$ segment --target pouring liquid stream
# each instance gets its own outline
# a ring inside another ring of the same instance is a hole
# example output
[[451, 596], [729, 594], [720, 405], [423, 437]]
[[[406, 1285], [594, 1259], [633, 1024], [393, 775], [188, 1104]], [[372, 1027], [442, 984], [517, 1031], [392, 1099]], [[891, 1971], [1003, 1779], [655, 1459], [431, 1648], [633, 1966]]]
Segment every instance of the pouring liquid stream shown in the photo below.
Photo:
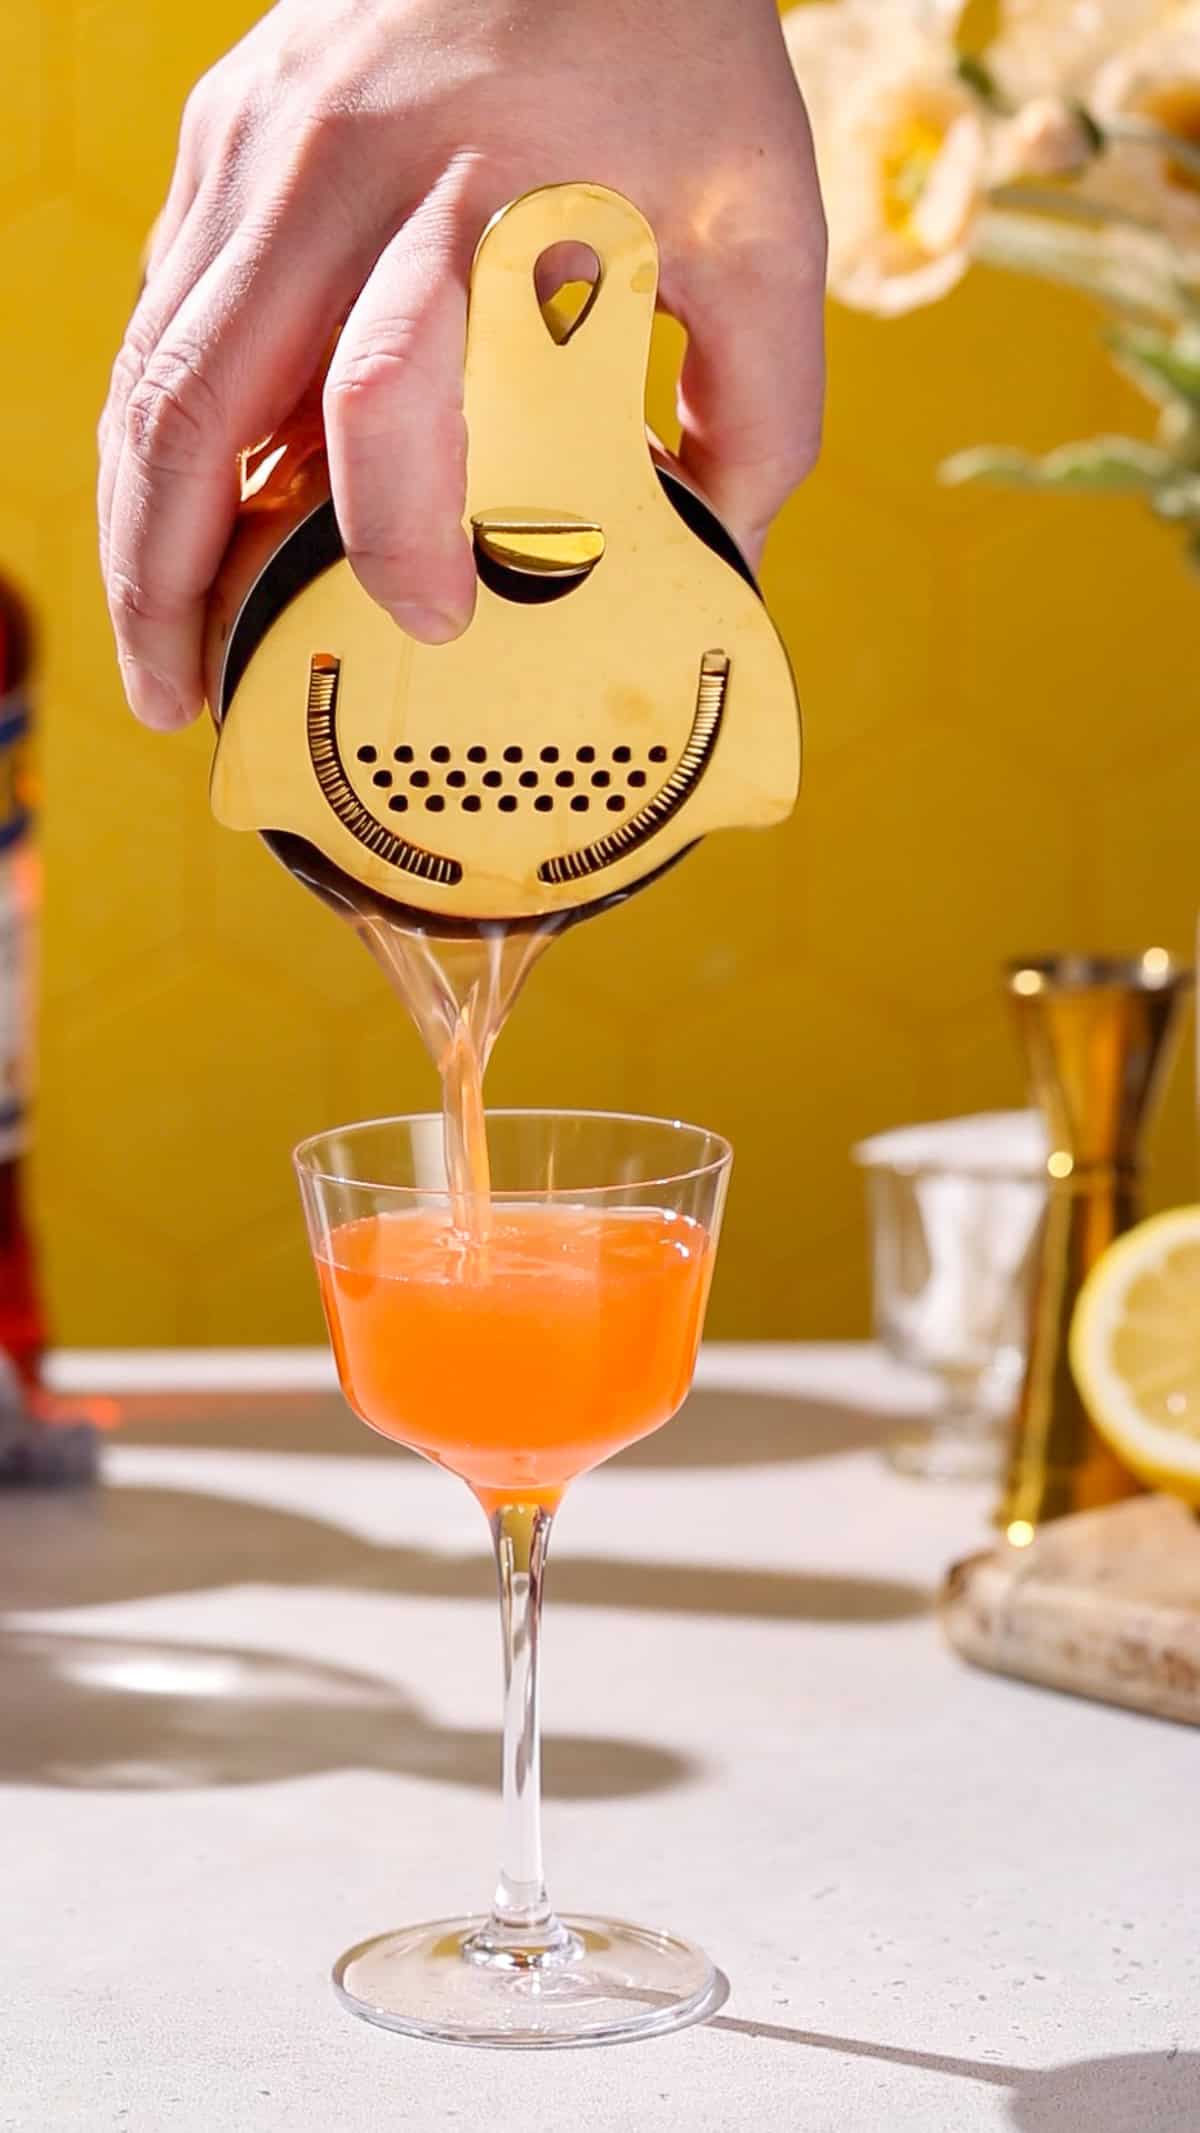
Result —
[[421, 931], [413, 922], [375, 910], [354, 920], [355, 929], [408, 1010], [441, 1080], [445, 1163], [453, 1226], [467, 1241], [467, 1268], [480, 1271], [491, 1227], [491, 1185], [482, 1081], [493, 1046], [529, 973], [561, 927], [561, 921], [521, 926], [492, 924], [471, 935], [443, 937]]
[[453, 1229], [464, 1239], [463, 1276], [481, 1271], [491, 1226], [492, 1202], [482, 1081], [494, 1044], [533, 966], [570, 921], [564, 914], [520, 923], [489, 922], [458, 934], [445, 934], [423, 928], [415, 915], [387, 903], [328, 864], [314, 849], [291, 837], [270, 835], [267, 841], [289, 870], [354, 929], [407, 1009], [441, 1080], [445, 1169]]

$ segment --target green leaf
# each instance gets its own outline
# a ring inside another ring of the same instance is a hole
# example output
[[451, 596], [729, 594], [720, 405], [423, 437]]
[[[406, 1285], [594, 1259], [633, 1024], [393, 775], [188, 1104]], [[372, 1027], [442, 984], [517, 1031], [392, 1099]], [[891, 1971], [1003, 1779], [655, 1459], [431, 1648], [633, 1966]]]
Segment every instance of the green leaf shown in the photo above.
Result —
[[1038, 462], [1033, 456], [1017, 450], [1000, 447], [977, 447], [964, 450], [944, 460], [939, 469], [940, 480], [950, 487], [982, 482], [1013, 487], [1029, 487], [1038, 485], [1039, 473]]
[[982, 60], [975, 54], [963, 53], [955, 61], [955, 71], [959, 79], [979, 100], [989, 110], [1001, 112], [1006, 108], [993, 76]]
[[1131, 438], [1105, 436], [1066, 444], [1041, 457], [1014, 450], [995, 447], [975, 448], [950, 457], [940, 469], [942, 480], [954, 486], [978, 481], [1062, 492], [1141, 493], [1158, 488], [1172, 474], [1172, 459], [1160, 449]]
[[1106, 145], [1106, 135], [1089, 109], [1077, 99], [1069, 99], [1069, 105], [1083, 130], [1090, 144], [1091, 151], [1094, 156], [1102, 153]]
[[1191, 335], [1185, 338], [1157, 333], [1150, 329], [1117, 327], [1106, 337], [1118, 360], [1144, 388], [1161, 400], [1166, 395], [1182, 399], [1200, 409], [1200, 351]]
[[[1179, 280], [1178, 259], [1167, 241], [1155, 233], [1115, 226], [1103, 219], [1094, 227], [1070, 225], [1034, 209], [1027, 189], [1007, 188], [1007, 194], [993, 193], [991, 206], [977, 225], [973, 246], [977, 259], [1006, 271], [1035, 277], [1088, 293], [1114, 308], [1138, 318], [1185, 318], [1196, 309], [1190, 288]], [[1055, 197], [1075, 209], [1085, 204], [1068, 190]], [[1087, 203], [1089, 215], [1096, 203]]]

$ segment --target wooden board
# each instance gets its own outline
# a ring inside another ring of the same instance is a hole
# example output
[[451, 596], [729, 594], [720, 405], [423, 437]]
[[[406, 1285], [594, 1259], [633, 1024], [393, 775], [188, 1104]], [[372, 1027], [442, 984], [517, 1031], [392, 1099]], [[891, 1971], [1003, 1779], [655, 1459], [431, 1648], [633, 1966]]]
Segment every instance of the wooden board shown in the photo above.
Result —
[[1048, 1523], [1025, 1549], [1003, 1543], [952, 1567], [939, 1600], [942, 1623], [951, 1646], [971, 1663], [1052, 1687], [1188, 1723], [1200, 1724], [1200, 1522], [1182, 1503], [1155, 1494]]

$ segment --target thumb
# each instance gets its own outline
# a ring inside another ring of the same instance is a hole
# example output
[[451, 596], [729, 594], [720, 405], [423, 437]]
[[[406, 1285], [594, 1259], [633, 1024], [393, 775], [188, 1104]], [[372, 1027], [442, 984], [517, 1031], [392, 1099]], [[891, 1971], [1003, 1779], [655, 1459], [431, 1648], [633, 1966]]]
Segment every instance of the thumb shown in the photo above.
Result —
[[819, 271], [750, 277], [714, 270], [701, 292], [684, 292], [678, 309], [689, 338], [679, 384], [680, 459], [755, 566], [774, 515], [813, 467], [819, 449], [824, 379], [822, 282]]
[[460, 634], [471, 618], [475, 594], [475, 567], [463, 528], [466, 464], [463, 382], [469, 250], [463, 247], [454, 213], [429, 200], [386, 247], [346, 321], [325, 385], [324, 409], [334, 507], [349, 560], [365, 589], [412, 635], [426, 642], [445, 642]]

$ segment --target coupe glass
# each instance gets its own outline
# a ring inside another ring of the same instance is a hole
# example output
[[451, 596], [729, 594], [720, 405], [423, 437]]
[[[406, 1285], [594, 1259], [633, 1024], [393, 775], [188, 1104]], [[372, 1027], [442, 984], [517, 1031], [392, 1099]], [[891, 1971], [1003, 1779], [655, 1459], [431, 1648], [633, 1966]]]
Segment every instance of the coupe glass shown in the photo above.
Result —
[[295, 1159], [331, 1342], [346, 1399], [363, 1421], [465, 1479], [489, 1518], [498, 1570], [504, 1665], [502, 1858], [490, 1912], [400, 1927], [354, 1947], [334, 1967], [335, 1988], [352, 2012], [388, 2028], [459, 2043], [546, 2046], [617, 2041], [672, 2030], [706, 2015], [717, 2002], [716, 1972], [701, 1950], [658, 1930], [589, 1915], [559, 1918], [549, 1904], [543, 1877], [540, 1820], [539, 1642], [543, 1575], [553, 1515], [570, 1480], [670, 1419], [688, 1394], [703, 1322], [731, 1158], [730, 1146], [713, 1133], [675, 1122], [600, 1113], [513, 1111], [488, 1114], [492, 1192], [467, 1231], [448, 1187], [441, 1114], [401, 1117], [339, 1128], [302, 1143]]

